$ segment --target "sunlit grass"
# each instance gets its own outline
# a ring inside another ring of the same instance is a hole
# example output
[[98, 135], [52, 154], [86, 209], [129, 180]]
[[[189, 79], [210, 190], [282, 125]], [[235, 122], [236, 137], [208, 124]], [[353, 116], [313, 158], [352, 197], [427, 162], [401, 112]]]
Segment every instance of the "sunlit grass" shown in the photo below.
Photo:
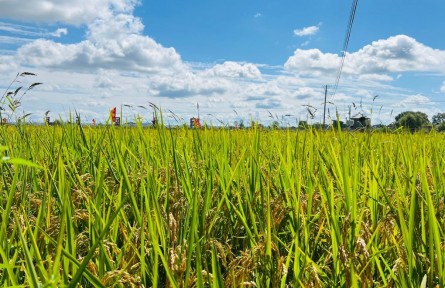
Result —
[[81, 127], [77, 125], [39, 127], [23, 126], [0, 126], [1, 179], [0, 206], [0, 281], [2, 287], [62, 287], [186, 287], [373, 287], [419, 287], [426, 274], [427, 287], [445, 284], [444, 247], [445, 146], [443, 134], [394, 134], [323, 131], [201, 130], [130, 127]]

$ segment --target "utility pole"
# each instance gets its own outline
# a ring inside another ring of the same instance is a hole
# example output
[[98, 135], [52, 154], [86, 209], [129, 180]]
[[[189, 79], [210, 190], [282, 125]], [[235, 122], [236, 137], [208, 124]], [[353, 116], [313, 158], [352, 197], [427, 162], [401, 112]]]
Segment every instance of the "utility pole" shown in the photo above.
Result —
[[325, 90], [324, 105], [323, 121], [323, 128], [325, 125], [325, 120], [326, 112], [327, 96], [327, 87], [329, 86], [325, 85]]

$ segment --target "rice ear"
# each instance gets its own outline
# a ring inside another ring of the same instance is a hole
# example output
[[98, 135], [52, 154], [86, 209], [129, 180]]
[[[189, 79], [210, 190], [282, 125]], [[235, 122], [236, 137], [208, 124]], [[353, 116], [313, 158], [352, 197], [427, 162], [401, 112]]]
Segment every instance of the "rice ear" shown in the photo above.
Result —
[[35, 87], [36, 86], [41, 85], [44, 83], [37, 82], [32, 84], [31, 84], [28, 89], [29, 90]]
[[18, 94], [17, 93], [24, 87], [21, 86], [19, 87], [13, 92], [14, 96]]
[[36, 76], [36, 74], [35, 73], [27, 72], [23, 72], [18, 76]]

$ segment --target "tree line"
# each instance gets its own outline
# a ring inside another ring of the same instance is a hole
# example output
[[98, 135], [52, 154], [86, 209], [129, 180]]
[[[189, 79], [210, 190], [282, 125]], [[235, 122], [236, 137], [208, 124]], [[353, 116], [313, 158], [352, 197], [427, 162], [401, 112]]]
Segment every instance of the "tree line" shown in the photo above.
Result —
[[421, 129], [424, 127], [434, 127], [438, 131], [445, 131], [445, 113], [438, 113], [433, 116], [431, 123], [427, 114], [422, 112], [416, 111], [417, 112], [411, 111], [406, 111], [399, 114], [395, 117], [395, 121], [389, 125], [389, 128], [394, 128], [403, 127], [409, 129], [413, 131]]

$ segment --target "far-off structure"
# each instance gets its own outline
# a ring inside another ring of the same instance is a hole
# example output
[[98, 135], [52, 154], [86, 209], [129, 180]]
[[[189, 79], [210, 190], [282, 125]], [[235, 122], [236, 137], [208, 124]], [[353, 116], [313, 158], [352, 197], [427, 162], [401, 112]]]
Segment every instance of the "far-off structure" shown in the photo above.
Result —
[[110, 111], [110, 117], [113, 125], [114, 124], [116, 126], [120, 126], [121, 122], [121, 118], [116, 116], [117, 109], [115, 108], [117, 107], [113, 107]]
[[352, 121], [352, 125], [349, 127], [354, 130], [361, 129], [370, 128], [371, 126], [371, 121], [370, 117], [366, 116], [364, 113], [360, 112], [351, 117], [350, 120]]
[[200, 119], [198, 118], [193, 117], [191, 118], [190, 119], [190, 128], [199, 128], [197, 129], [201, 128]]

